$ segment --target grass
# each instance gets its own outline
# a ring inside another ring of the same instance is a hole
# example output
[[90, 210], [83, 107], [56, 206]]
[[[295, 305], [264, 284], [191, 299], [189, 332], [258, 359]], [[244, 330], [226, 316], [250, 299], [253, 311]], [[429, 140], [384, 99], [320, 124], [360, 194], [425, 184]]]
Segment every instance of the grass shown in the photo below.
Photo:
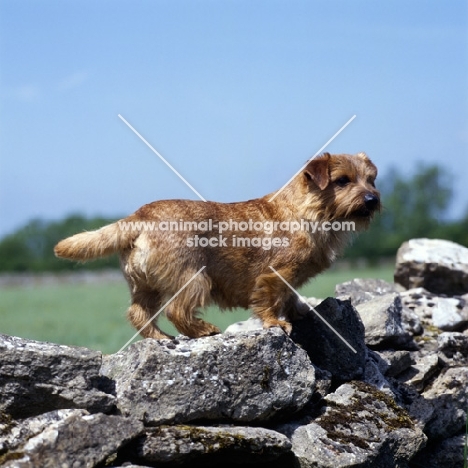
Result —
[[[136, 332], [126, 321], [125, 314], [130, 298], [126, 284], [122, 279], [122, 283], [70, 284], [58, 284], [38, 286], [1, 288], [0, 293], [0, 333], [32, 339], [69, 345], [82, 346], [108, 353], [117, 352]], [[336, 284], [355, 278], [379, 278], [389, 281], [393, 280], [393, 266], [361, 269], [333, 269], [321, 275], [300, 290], [303, 295], [323, 298], [334, 295], [334, 289]], [[244, 320], [250, 316], [249, 311], [238, 309], [231, 312], [221, 312], [215, 307], [210, 307], [205, 312], [205, 318], [224, 330], [230, 324], [240, 320]], [[175, 335], [178, 334], [164, 317], [159, 322], [165, 331]]]

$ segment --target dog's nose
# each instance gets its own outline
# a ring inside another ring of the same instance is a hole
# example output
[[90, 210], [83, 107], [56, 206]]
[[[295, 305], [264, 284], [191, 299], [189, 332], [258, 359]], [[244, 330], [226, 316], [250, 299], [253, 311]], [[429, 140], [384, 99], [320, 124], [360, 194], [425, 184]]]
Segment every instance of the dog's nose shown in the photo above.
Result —
[[370, 210], [374, 209], [378, 206], [380, 202], [379, 198], [375, 195], [371, 193], [367, 193], [364, 197], [364, 203], [366, 208]]

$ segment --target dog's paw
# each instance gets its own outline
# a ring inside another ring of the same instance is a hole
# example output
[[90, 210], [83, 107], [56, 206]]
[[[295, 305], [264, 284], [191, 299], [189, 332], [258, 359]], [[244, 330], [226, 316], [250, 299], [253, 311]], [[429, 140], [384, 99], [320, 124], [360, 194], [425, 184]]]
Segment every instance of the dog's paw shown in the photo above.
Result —
[[186, 334], [190, 338], [199, 338], [213, 336], [221, 333], [221, 330], [217, 327], [209, 323], [199, 319], [195, 320], [197, 321], [192, 322], [192, 326], [187, 329]]
[[272, 327], [276, 327], [277, 326], [283, 329], [284, 332], [289, 336], [292, 330], [292, 324], [284, 320], [268, 320], [263, 323], [263, 328], [267, 329]]
[[209, 324], [205, 329], [202, 334], [201, 336], [213, 336], [221, 333], [221, 330], [217, 327], [213, 325]]

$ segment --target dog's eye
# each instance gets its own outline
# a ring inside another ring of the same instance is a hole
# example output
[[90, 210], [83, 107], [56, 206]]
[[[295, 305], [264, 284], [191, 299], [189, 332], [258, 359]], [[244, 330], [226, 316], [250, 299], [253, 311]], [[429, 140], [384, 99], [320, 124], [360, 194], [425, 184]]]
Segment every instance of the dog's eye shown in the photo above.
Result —
[[342, 176], [335, 180], [335, 182], [338, 186], [343, 187], [347, 185], [350, 181], [349, 177], [347, 176]]

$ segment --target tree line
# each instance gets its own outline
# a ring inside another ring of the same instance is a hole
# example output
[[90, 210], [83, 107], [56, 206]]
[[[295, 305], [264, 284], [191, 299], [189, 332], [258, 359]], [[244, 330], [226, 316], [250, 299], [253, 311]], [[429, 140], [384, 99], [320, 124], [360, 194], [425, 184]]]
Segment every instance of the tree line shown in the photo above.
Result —
[[[345, 253], [344, 257], [350, 260], [365, 259], [372, 263], [384, 258], [392, 258], [401, 244], [408, 239], [422, 237], [447, 239], [468, 246], [468, 209], [460, 219], [454, 220], [447, 219], [446, 214], [453, 200], [452, 179], [445, 169], [437, 165], [422, 165], [414, 173], [406, 175], [395, 169], [379, 179], [378, 187], [381, 191], [383, 207], [381, 212], [374, 219], [369, 230], [359, 235]], [[33, 272], [50, 271], [55, 272], [68, 270], [118, 268], [118, 257], [113, 256], [84, 264], [80, 264], [55, 258], [53, 249], [57, 242], [76, 233], [97, 229], [116, 220], [116, 218], [86, 217], [79, 215], [72, 215], [63, 220], [54, 222], [39, 220], [32, 220], [24, 227], [0, 240], [0, 272]]]
[[460, 219], [452, 220], [448, 218], [447, 214], [454, 197], [452, 186], [453, 178], [442, 166], [421, 164], [414, 173], [405, 175], [393, 168], [385, 177], [378, 179], [382, 197], [383, 207], [381, 213], [374, 219], [369, 230], [358, 237], [351, 248], [347, 250], [346, 257], [351, 258], [365, 258], [371, 261], [394, 256], [397, 250], [402, 243], [412, 238], [437, 238], [450, 240], [468, 247], [468, 207]]
[[0, 272], [40, 272], [45, 271], [56, 272], [68, 270], [94, 270], [118, 267], [118, 257], [112, 256], [83, 264], [56, 258], [53, 251], [55, 245], [61, 240], [80, 232], [94, 230], [116, 220], [114, 219], [96, 217], [90, 218], [79, 215], [72, 215], [63, 220], [55, 222], [36, 219], [31, 221], [14, 233], [3, 238], [0, 242]]

